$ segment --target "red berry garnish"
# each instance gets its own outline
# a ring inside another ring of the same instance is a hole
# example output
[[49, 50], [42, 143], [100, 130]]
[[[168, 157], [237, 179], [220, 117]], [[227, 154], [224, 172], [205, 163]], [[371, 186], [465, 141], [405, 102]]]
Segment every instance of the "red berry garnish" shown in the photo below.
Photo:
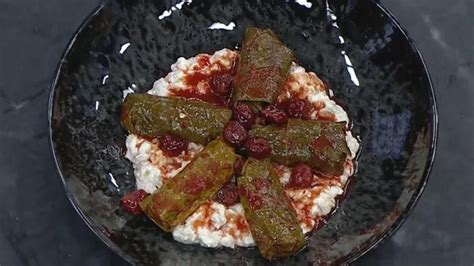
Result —
[[179, 136], [178, 136], [171, 134], [165, 134], [159, 138], [159, 141], [158, 145], [165, 155], [173, 157], [180, 155], [182, 152], [187, 150], [189, 142], [185, 139]]
[[244, 144], [248, 137], [248, 133], [246, 129], [239, 123], [236, 121], [229, 121], [224, 128], [224, 139], [231, 145], [237, 148], [242, 146]]
[[272, 150], [270, 145], [268, 141], [264, 138], [249, 138], [246, 142], [244, 146], [250, 156], [257, 159], [263, 159], [269, 156], [270, 155]]
[[210, 83], [210, 88], [212, 93], [219, 96], [225, 96], [230, 94], [232, 81], [233, 81], [233, 77], [229, 74], [220, 74], [212, 77]]
[[140, 189], [132, 192], [124, 196], [120, 201], [120, 203], [123, 209], [132, 214], [138, 214], [142, 213], [142, 211], [139, 205], [140, 202], [148, 195], [144, 190]]
[[263, 200], [261, 196], [246, 189], [245, 187], [239, 186], [239, 193], [240, 197], [242, 197], [246, 199], [251, 209], [254, 210], [260, 209], [263, 203]]
[[274, 105], [268, 105], [261, 111], [261, 115], [265, 122], [269, 124], [275, 124], [279, 125], [286, 124], [288, 120], [288, 118], [285, 112]]
[[305, 100], [301, 99], [295, 99], [297, 100], [292, 100], [289, 102], [287, 111], [289, 117], [296, 118], [308, 119], [310, 117], [310, 113], [311, 109], [310, 103]]
[[251, 107], [247, 105], [242, 103], [235, 104], [232, 110], [232, 119], [235, 121], [239, 122], [242, 126], [248, 130], [252, 127], [252, 124], [254, 124], [256, 120], [256, 116], [255, 112], [251, 109]]
[[217, 192], [216, 197], [217, 202], [218, 202], [225, 205], [226, 206], [231, 206], [238, 203], [240, 200], [239, 194], [237, 186], [233, 183], [230, 182], [225, 185]]
[[293, 167], [288, 185], [287, 186], [287, 187], [298, 188], [307, 188], [311, 186], [313, 179], [313, 173], [311, 167], [303, 163], [300, 163]]

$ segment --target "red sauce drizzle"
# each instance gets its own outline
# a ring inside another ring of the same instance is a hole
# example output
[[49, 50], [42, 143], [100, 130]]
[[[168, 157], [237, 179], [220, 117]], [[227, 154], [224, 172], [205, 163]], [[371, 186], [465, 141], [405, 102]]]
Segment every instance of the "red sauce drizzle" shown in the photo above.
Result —
[[242, 187], [239, 188], [239, 193], [241, 196], [242, 197], [246, 198], [248, 202], [250, 208], [254, 210], [257, 210], [261, 208], [263, 201], [261, 197], [257, 194]]
[[172, 161], [169, 165], [170, 169], [174, 170], [178, 169], [182, 166], [182, 162], [178, 160], [172, 160]]
[[303, 223], [307, 228], [313, 228], [313, 222], [314, 222], [313, 220], [306, 217], [303, 217], [299, 223]]
[[208, 201], [201, 206], [201, 207], [203, 211], [202, 217], [197, 219], [198, 220], [193, 221], [192, 226], [193, 228], [197, 229], [198, 227], [202, 227], [206, 226], [210, 228], [212, 227], [212, 222], [211, 217], [213, 213], [213, 208], [212, 210], [211, 205]]
[[198, 63], [196, 67], [199, 69], [200, 68], [207, 67], [211, 65], [210, 60], [210, 56], [206, 55], [202, 55], [197, 58], [197, 61]]
[[236, 221], [236, 226], [237, 228], [241, 233], [242, 234], [246, 233], [249, 229], [247, 222], [244, 216], [239, 216]]
[[180, 207], [176, 202], [175, 200], [169, 197], [160, 197], [160, 195], [153, 195], [152, 198], [153, 204], [151, 204], [151, 209], [150, 213], [155, 214], [156, 214], [160, 213], [163, 209], [171, 211], [178, 210], [180, 209]]
[[260, 191], [269, 187], [270, 185], [270, 183], [268, 181], [261, 178], [257, 178], [252, 181], [253, 186], [257, 189], [256, 190]]
[[156, 137], [147, 136], [143, 135], [139, 135], [139, 137], [145, 140], [150, 142], [154, 142], [155, 139], [156, 141]]
[[[186, 73], [185, 78], [185, 84], [190, 87], [186, 89], [174, 88], [169, 89], [172, 96], [197, 99], [207, 102], [222, 106], [228, 106], [230, 100], [230, 96], [220, 96], [212, 93], [209, 85], [212, 78], [219, 75], [228, 74], [233, 74], [233, 68], [228, 69], [218, 62], [214, 64], [218, 66], [216, 71], [215, 70], [210, 73], [204, 73], [200, 70], [204, 68], [212, 68], [209, 56], [199, 56], [197, 60], [197, 65], [193, 68], [193, 72]], [[198, 89], [198, 84], [203, 83], [199, 86], [204, 86], [204, 88]]]
[[256, 194], [252, 193], [250, 195], [249, 193], [248, 201], [250, 206], [253, 210], [257, 210], [261, 208], [263, 201], [261, 197]]
[[335, 115], [330, 113], [326, 113], [322, 114], [318, 112], [318, 115], [317, 120], [319, 121], [323, 121], [336, 122], [336, 120], [337, 120]]
[[[305, 90], [294, 91], [288, 88], [285, 88], [285, 92], [289, 93], [289, 96], [283, 94], [278, 98], [276, 103], [277, 107], [283, 110], [288, 110], [288, 106], [291, 100], [298, 99], [307, 99]], [[330, 113], [324, 113], [322, 115], [319, 111], [326, 107], [324, 102], [320, 101], [321, 102], [311, 103], [311, 110], [307, 113], [310, 114], [316, 112], [317, 116], [316, 121], [323, 121], [336, 122], [337, 120], [335, 115]], [[287, 84], [296, 80], [294, 77], [290, 75], [288, 78]], [[326, 87], [328, 85], [324, 84]], [[330, 98], [334, 100], [334, 98]]]
[[183, 185], [183, 189], [185, 193], [191, 194], [193, 195], [197, 195], [206, 189], [210, 185], [208, 181], [205, 177], [199, 176], [194, 176], [194, 177], [187, 180], [185, 182]]
[[316, 110], [320, 110], [324, 108], [325, 108], [325, 103], [322, 101], [317, 101], [317, 102], [313, 104], [313, 105]]
[[334, 146], [332, 142], [324, 135], [321, 135], [312, 142], [310, 147], [313, 152], [315, 153], [319, 151], [324, 150], [328, 148], [334, 148]]

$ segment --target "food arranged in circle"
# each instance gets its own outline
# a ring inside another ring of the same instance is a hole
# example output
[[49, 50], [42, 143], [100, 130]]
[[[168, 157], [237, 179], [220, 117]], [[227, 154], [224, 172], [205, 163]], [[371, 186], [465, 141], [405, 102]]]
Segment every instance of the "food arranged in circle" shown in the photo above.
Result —
[[211, 54], [200, 54], [188, 59], [180, 58], [171, 67], [172, 72], [155, 82], [153, 88], [144, 94], [134, 93], [126, 95], [122, 106], [121, 125], [128, 131], [126, 156], [133, 164], [137, 190], [125, 196], [120, 203], [131, 214], [144, 213], [164, 231], [171, 232], [175, 240], [188, 244], [199, 244], [206, 247], [246, 247], [257, 246], [262, 256], [268, 259], [293, 255], [304, 247], [306, 235], [322, 226], [336, 207], [338, 197], [342, 196], [353, 173], [359, 143], [350, 132], [348, 114], [332, 98], [333, 92], [315, 73], [307, 71], [296, 63], [293, 52], [283, 44], [271, 30], [250, 27], [246, 30], [241, 51], [223, 49]]

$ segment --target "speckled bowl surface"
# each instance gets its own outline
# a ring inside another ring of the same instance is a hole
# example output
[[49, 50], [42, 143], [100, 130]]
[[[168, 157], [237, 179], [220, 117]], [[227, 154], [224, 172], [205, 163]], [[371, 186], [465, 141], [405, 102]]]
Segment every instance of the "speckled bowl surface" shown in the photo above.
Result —
[[312, 264], [353, 261], [392, 233], [401, 224], [415, 204], [425, 185], [433, 160], [436, 141], [437, 115], [432, 85], [420, 54], [390, 13], [371, 1], [288, 1], [229, 0], [207, 1], [203, 0], [167, 1], [125, 0], [105, 2], [86, 20], [72, 40], [61, 61], [52, 88], [50, 103], [51, 140], [55, 158], [69, 197], [78, 212], [94, 232], [111, 248], [131, 263], [176, 265], [181, 264], [243, 264], [260, 265], [266, 263], [255, 249], [210, 249], [194, 245], [185, 245], [174, 241], [171, 235], [162, 231], [145, 217], [128, 215], [118, 206], [121, 196], [135, 188], [132, 165], [124, 156], [124, 141], [126, 136], [119, 123], [119, 113], [123, 90], [129, 87], [140, 93], [150, 89], [154, 81], [170, 71], [170, 66], [179, 56], [190, 57], [203, 52], [211, 53], [224, 47], [231, 48], [238, 46], [246, 26], [270, 27], [296, 53], [299, 63], [322, 77], [335, 92], [337, 100], [348, 112], [353, 123], [353, 133], [359, 137], [362, 143], [357, 172], [344, 201], [325, 227], [311, 235], [305, 249], [298, 255], [278, 261], [274, 264]]

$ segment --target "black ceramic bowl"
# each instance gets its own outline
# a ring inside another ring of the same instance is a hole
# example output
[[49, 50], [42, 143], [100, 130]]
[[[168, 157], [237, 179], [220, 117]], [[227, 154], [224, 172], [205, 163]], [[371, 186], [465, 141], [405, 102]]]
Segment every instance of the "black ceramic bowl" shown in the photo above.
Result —
[[[299, 263], [346, 262], [353, 261], [394, 232], [406, 218], [423, 190], [433, 161], [436, 141], [437, 115], [433, 89], [421, 55], [390, 13], [372, 1], [314, 1], [269, 1], [247, 0], [219, 1], [189, 0], [178, 3], [174, 1], [129, 0], [108, 2], [102, 5], [88, 18], [75, 35], [65, 53], [52, 86], [50, 105], [51, 139], [56, 161], [69, 197], [78, 212], [94, 232], [111, 248], [130, 262], [140, 264], [223, 264], [246, 263], [258, 265], [264, 262], [256, 249], [212, 249], [178, 243], [144, 217], [127, 215], [118, 207], [119, 199], [125, 193], [134, 189], [135, 183], [131, 164], [123, 157], [125, 134], [118, 122], [123, 90], [129, 87], [142, 92], [151, 88], [153, 82], [170, 71], [170, 66], [179, 56], [190, 57], [202, 52], [211, 52], [225, 47], [232, 48], [238, 45], [247, 26], [270, 27], [295, 52], [301, 65], [319, 74], [333, 89], [338, 100], [347, 110], [353, 122], [353, 131], [362, 141], [357, 174], [345, 200], [326, 226], [311, 236], [305, 249], [297, 255], [275, 263]], [[226, 25], [235, 24], [234, 30], [208, 29], [214, 22]]]

